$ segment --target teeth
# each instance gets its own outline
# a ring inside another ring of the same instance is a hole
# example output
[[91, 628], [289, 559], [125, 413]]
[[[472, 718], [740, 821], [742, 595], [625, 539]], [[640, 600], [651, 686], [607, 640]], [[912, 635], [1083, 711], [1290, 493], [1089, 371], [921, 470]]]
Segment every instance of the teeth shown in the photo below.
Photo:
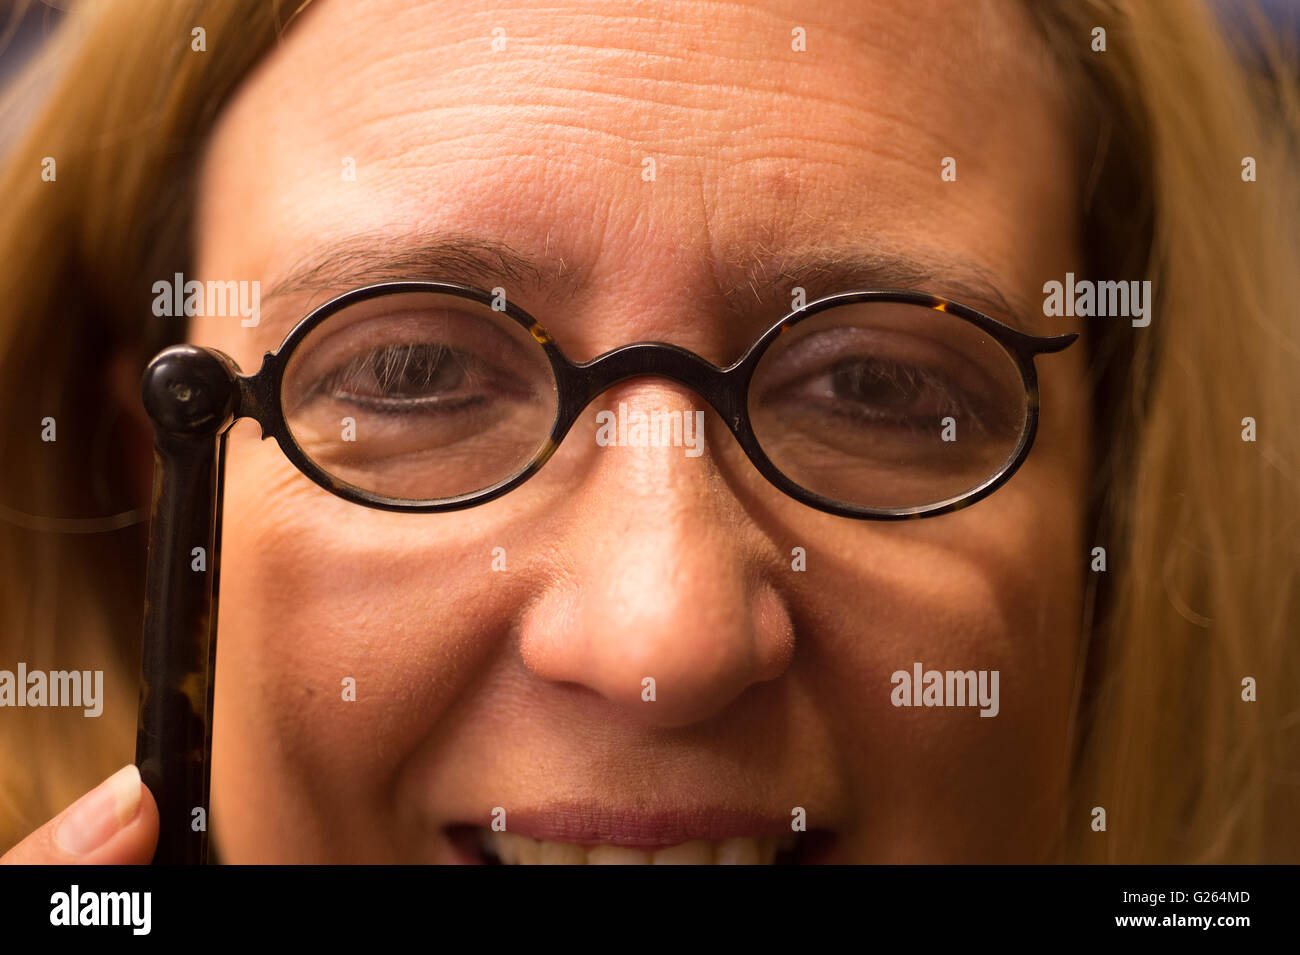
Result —
[[660, 850], [653, 854], [653, 865], [708, 865], [714, 863], [714, 846], [711, 842], [703, 840], [696, 840]]
[[587, 863], [594, 865], [647, 865], [652, 863], [652, 857], [651, 853], [624, 847], [608, 846], [596, 846], [586, 852]]
[[598, 845], [586, 850], [577, 844], [536, 840], [514, 833], [486, 830], [482, 831], [481, 845], [505, 865], [571, 865], [576, 864], [605, 865], [728, 865], [772, 865], [778, 850], [793, 848], [793, 835], [778, 840], [770, 838], [737, 837], [718, 841], [694, 840], [653, 852], [612, 845]]
[[[582, 865], [588, 863], [588, 855], [580, 846], [564, 843], [543, 841], [534, 843], [539, 846], [537, 863], [545, 865]], [[528, 839], [529, 843], [535, 840]]]
[[724, 840], [718, 847], [716, 863], [720, 865], [756, 865], [760, 864], [759, 848], [756, 840], [741, 837]]
[[520, 864], [529, 865], [540, 864], [540, 844], [536, 841], [520, 835], [506, 832], [489, 832], [491, 839], [485, 839], [483, 844], [497, 855], [503, 864], [516, 865]]

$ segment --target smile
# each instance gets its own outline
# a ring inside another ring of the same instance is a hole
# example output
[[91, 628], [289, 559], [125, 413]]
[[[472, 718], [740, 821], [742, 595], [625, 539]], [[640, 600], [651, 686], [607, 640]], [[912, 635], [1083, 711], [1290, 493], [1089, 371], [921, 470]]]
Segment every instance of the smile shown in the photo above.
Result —
[[479, 845], [489, 864], [530, 865], [773, 865], [780, 855], [791, 855], [795, 845], [794, 835], [779, 838], [765, 837], [737, 837], [721, 840], [692, 840], [652, 851], [624, 846], [601, 844], [588, 846], [572, 843], [537, 840], [520, 834], [480, 829]]
[[531, 816], [503, 831], [476, 824], [457, 824], [444, 829], [461, 864], [496, 865], [797, 865], [821, 863], [834, 840], [829, 830], [791, 831], [788, 823], [747, 817], [698, 821], [694, 825], [666, 824], [652, 819], [611, 821], [609, 825], [578, 825], [554, 822], [555, 816]]

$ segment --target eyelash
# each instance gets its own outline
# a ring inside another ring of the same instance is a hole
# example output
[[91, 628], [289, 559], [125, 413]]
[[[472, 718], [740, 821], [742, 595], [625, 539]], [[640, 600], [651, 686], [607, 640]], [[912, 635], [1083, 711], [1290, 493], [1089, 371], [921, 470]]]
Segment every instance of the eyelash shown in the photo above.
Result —
[[[462, 354], [440, 343], [413, 343], [409, 344], [390, 344], [362, 353], [323, 377], [315, 389], [315, 393], [333, 396], [373, 411], [394, 415], [418, 413], [451, 413], [471, 407], [485, 405], [487, 400], [481, 395], [468, 395], [456, 400], [442, 395], [398, 397], [367, 394], [358, 389], [365, 387], [369, 379], [374, 380], [381, 392], [392, 389], [402, 374], [410, 367], [413, 354], [424, 361], [428, 370], [423, 382], [417, 382], [417, 388], [433, 381], [445, 362]], [[469, 375], [471, 371], [466, 363], [462, 362], [459, 369]]]

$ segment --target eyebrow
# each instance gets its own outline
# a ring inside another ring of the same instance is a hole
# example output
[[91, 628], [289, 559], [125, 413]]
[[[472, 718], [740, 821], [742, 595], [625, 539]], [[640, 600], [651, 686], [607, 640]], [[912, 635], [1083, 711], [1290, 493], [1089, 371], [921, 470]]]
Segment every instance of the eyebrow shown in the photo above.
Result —
[[353, 236], [312, 253], [310, 260], [294, 266], [261, 297], [263, 302], [299, 293], [341, 290], [387, 281], [428, 280], [494, 286], [505, 283], [514, 288], [543, 293], [547, 299], [569, 298], [579, 290], [583, 277], [558, 255], [549, 267], [502, 242], [489, 238], [466, 234], [447, 234], [402, 241], [389, 234]]
[[[734, 317], [752, 317], [757, 311], [781, 313], [766, 315], [774, 320], [793, 310], [793, 289], [802, 287], [807, 303], [828, 294], [866, 288], [911, 289], [951, 298], [1032, 335], [1033, 309], [1024, 298], [1011, 293], [988, 268], [937, 249], [908, 254], [867, 245], [827, 247], [813, 245], [782, 250], [760, 241], [724, 256], [714, 269], [720, 295]], [[442, 234], [405, 239], [387, 234], [354, 235], [316, 251], [293, 267], [262, 296], [262, 303], [301, 294], [321, 295], [388, 281], [415, 280], [443, 281], [489, 288], [501, 286], [551, 305], [575, 298], [586, 284], [586, 273], [562, 256], [549, 253], [534, 257], [498, 240], [474, 234]]]
[[835, 248], [810, 247], [781, 252], [758, 245], [724, 269], [728, 276], [723, 292], [734, 311], [776, 304], [783, 296], [786, 312], [792, 310], [792, 294], [795, 287], [803, 288], [807, 302], [838, 292], [863, 289], [905, 289], [930, 293], [965, 304], [1026, 333], [1034, 334], [1032, 318], [1035, 310], [1024, 297], [1013, 292], [986, 267], [939, 250], [904, 253], [867, 246]]

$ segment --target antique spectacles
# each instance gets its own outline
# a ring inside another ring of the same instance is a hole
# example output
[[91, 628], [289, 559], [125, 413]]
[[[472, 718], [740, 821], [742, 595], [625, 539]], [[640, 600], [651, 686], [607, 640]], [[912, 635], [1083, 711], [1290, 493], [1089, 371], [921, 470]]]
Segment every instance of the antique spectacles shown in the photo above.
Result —
[[[392, 511], [441, 512], [481, 505], [517, 488], [542, 468], [591, 402], [616, 383], [647, 375], [686, 385], [714, 410], [758, 471], [782, 492], [813, 508], [850, 519], [901, 520], [941, 515], [971, 505], [1003, 485], [1026, 459], [1037, 429], [1039, 397], [1034, 357], [1067, 348], [1078, 336], [1033, 337], [957, 302], [912, 290], [849, 291], [811, 301], [771, 326], [731, 365], [720, 368], [688, 350], [662, 342], [631, 343], [582, 363], [572, 362], [541, 323], [504, 297], [460, 284], [412, 281], [378, 284], [346, 292], [304, 317], [254, 374], [246, 377], [226, 354], [190, 345], [173, 346], [156, 356], [143, 374], [143, 401], [154, 425], [156, 457], [137, 762], [159, 805], [161, 827], [156, 862], [204, 861], [207, 833], [193, 824], [207, 804], [225, 434], [236, 418], [253, 417], [303, 475], [346, 501]], [[670, 441], [675, 422], [666, 417], [640, 424]]]

